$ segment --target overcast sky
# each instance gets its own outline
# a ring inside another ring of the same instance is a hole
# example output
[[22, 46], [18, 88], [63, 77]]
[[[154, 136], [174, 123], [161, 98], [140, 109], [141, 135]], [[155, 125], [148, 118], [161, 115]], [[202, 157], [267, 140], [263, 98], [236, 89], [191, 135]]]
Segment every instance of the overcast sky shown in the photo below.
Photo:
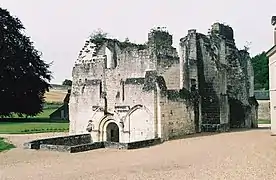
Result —
[[72, 69], [79, 52], [88, 36], [95, 30], [99, 28], [108, 33], [113, 37], [123, 40], [127, 37], [132, 41], [138, 43], [144, 43], [147, 39], [147, 34], [152, 27], [161, 26], [165, 26], [174, 37], [174, 46], [178, 48], [179, 38], [186, 36], [188, 29], [197, 29], [197, 32], [206, 33], [214, 22], [220, 22], [225, 23], [233, 27], [237, 46], [242, 49], [247, 42], [251, 42], [250, 49], [251, 56], [269, 49], [273, 44], [273, 29], [270, 23], [271, 16], [276, 14], [276, 0], [168, 0], [38, 0], [0, 0], [0, 6], [8, 10], [14, 16], [18, 17], [22, 22], [26, 29], [27, 36], [30, 36], [37, 49], [43, 53], [43, 59], [47, 62], [53, 61], [52, 69], [54, 78], [51, 83], [60, 83], [66, 78], [71, 79]]

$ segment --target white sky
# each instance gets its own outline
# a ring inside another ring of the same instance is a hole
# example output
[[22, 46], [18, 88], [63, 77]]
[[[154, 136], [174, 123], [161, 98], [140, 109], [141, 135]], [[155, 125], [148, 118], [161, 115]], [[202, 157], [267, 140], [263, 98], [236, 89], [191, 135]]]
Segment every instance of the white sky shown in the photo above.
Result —
[[144, 43], [147, 39], [147, 34], [151, 28], [158, 26], [165, 26], [174, 37], [174, 46], [178, 49], [179, 38], [186, 36], [188, 29], [197, 29], [197, 32], [206, 33], [213, 23], [218, 21], [230, 25], [234, 30], [236, 43], [239, 48], [243, 48], [246, 42], [251, 42], [250, 48], [250, 52], [252, 56], [269, 49], [273, 44], [273, 29], [270, 23], [272, 15], [276, 15], [276, 0], [210, 0], [38, 0], [0, 0], [0, 7], [7, 9], [14, 16], [18, 17], [22, 22], [26, 29], [27, 34], [35, 44], [36, 48], [43, 53], [43, 59], [47, 62], [53, 61], [52, 69], [54, 78], [51, 83], [60, 83], [66, 78], [71, 79], [72, 68], [80, 50], [83, 46], [88, 36], [95, 30], [99, 28], [108, 33], [113, 37], [123, 40], [127, 37], [133, 42], [140, 43]]

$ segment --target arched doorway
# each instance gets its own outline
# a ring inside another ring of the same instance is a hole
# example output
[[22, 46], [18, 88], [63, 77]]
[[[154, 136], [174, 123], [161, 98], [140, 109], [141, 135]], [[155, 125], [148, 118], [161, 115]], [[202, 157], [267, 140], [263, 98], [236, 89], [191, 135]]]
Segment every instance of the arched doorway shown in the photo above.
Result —
[[117, 124], [113, 122], [111, 122], [107, 125], [106, 130], [106, 140], [112, 142], [119, 142], [119, 128]]

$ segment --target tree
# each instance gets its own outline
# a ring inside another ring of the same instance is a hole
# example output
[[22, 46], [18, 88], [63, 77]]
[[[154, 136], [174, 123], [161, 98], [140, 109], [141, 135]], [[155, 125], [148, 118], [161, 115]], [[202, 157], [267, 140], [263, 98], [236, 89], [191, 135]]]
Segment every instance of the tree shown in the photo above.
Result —
[[67, 86], [72, 86], [72, 81], [67, 79], [65, 79], [62, 84], [62, 85]]
[[41, 58], [41, 53], [36, 50], [30, 40], [30, 38], [23, 34], [24, 26], [18, 18], [12, 17], [7, 10], [0, 8], [0, 100], [0, 116], [9, 116], [13, 114], [34, 116], [43, 111], [42, 110], [44, 101], [44, 93], [49, 90], [50, 85], [49, 82], [52, 77], [49, 68], [50, 64], [45, 63]]
[[255, 85], [255, 90], [262, 89], [268, 90], [269, 86], [269, 69], [268, 64], [269, 60], [267, 56], [266, 58], [266, 54], [267, 53], [263, 52], [257, 55], [252, 58], [252, 63], [254, 71]]

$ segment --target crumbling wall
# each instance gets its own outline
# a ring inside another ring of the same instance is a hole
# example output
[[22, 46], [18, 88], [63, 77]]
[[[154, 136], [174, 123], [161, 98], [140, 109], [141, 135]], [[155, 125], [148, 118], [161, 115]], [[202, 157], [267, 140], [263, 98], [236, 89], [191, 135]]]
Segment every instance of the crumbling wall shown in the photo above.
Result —
[[202, 61], [198, 61], [198, 55], [197, 39], [197, 35], [196, 30], [193, 29], [188, 31], [188, 35], [180, 40], [180, 87], [182, 96], [187, 99], [191, 102], [190, 106], [192, 106], [194, 111], [194, 117], [195, 131], [197, 132], [201, 132], [202, 117], [201, 114], [201, 102], [199, 98], [199, 85], [200, 87], [199, 81], [200, 73], [203, 69], [199, 67], [201, 67]]
[[166, 83], [166, 87], [169, 89], [179, 89], [180, 85], [179, 83], [180, 79], [179, 71], [180, 71], [179, 61], [179, 57], [177, 52], [175, 48], [173, 47], [172, 46], [172, 35], [170, 35], [167, 31], [158, 29], [152, 29], [148, 36], [148, 43], [149, 49], [156, 59], [156, 70], [158, 74], [158, 75], [163, 77]]
[[235, 45], [233, 31], [231, 27], [216, 23], [214, 24], [211, 32], [211, 36], [216, 36], [224, 40], [226, 45], [226, 51], [227, 73], [227, 90], [228, 98], [230, 109], [230, 121], [229, 123], [231, 127], [246, 127], [248, 128], [253, 127], [257, 127], [257, 106], [258, 104], [254, 96], [254, 77], [253, 68], [250, 61], [249, 53], [245, 50], [238, 50]]
[[116, 39], [98, 38], [89, 39], [80, 53], [73, 70], [73, 83], [69, 107], [70, 111], [70, 133], [75, 134], [91, 132], [93, 141], [106, 141], [107, 125], [112, 122], [119, 127], [119, 142], [131, 142], [161, 137], [165, 139], [173, 138], [187, 134], [204, 131], [224, 131], [232, 127], [256, 127], [256, 118], [257, 104], [253, 94], [254, 74], [249, 55], [245, 50], [240, 51], [235, 46], [233, 31], [231, 27], [215, 23], [208, 35], [199, 34], [193, 29], [188, 31], [188, 35], [180, 40], [180, 57], [172, 44], [172, 36], [167, 31], [160, 29], [153, 29], [148, 35], [148, 42], [142, 45], [135, 44], [128, 42], [120, 42]]
[[[149, 41], [144, 45], [138, 45], [127, 42], [120, 42], [116, 40], [103, 38], [99, 39], [89, 39], [80, 54], [73, 71], [73, 76], [72, 99], [70, 103], [71, 120], [70, 129], [70, 133], [82, 133], [87, 132], [88, 123], [92, 123], [93, 130], [90, 130], [93, 141], [104, 141], [106, 132], [104, 128], [110, 119], [118, 125], [120, 130], [120, 142], [130, 142], [148, 139], [152, 139], [160, 136], [161, 129], [159, 117], [157, 98], [161, 95], [157, 93], [159, 83], [161, 89], [170, 89], [174, 88], [179, 89], [179, 59], [175, 48], [172, 47], [172, 37], [167, 31], [152, 30], [149, 34]], [[86, 82], [95, 82], [89, 84]]]
[[[189, 30], [188, 35], [180, 40], [180, 64], [181, 72], [180, 79], [181, 87], [187, 91], [193, 92], [194, 91], [199, 93], [200, 99], [198, 105], [195, 104], [195, 118], [200, 117], [203, 131], [217, 130], [224, 131], [229, 129], [229, 127], [247, 127], [256, 126], [256, 111], [257, 105], [253, 93], [254, 75], [249, 55], [245, 50], [239, 51], [235, 46], [233, 28], [219, 23], [214, 23], [208, 35], [205, 35], [198, 33], [194, 30]], [[196, 111], [198, 108], [199, 112]]]

